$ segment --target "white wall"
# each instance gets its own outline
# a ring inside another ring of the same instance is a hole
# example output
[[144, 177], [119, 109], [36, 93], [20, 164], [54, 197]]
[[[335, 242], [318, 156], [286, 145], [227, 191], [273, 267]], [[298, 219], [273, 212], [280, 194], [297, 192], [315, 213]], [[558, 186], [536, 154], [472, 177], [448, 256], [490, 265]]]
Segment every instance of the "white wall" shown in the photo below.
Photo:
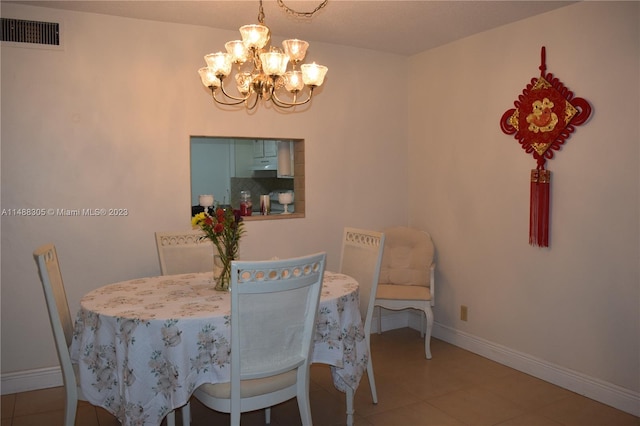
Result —
[[[248, 223], [242, 258], [280, 257], [323, 249], [329, 252], [329, 268], [337, 268], [342, 226], [377, 228], [406, 223], [428, 230], [436, 242], [438, 259], [437, 330], [463, 335], [620, 389], [637, 401], [640, 351], [639, 236], [639, 3], [583, 2], [468, 38], [408, 59], [376, 52], [311, 42], [310, 59], [330, 66], [326, 83], [307, 112], [286, 115], [261, 107], [254, 116], [241, 112], [224, 112], [212, 105], [196, 74], [204, 54], [219, 48], [236, 33], [199, 27], [166, 24], [2, 4], [2, 16], [65, 18], [65, 48], [61, 51], [2, 47], [2, 208], [54, 207], [65, 208], [121, 207], [130, 210], [128, 217], [2, 217], [2, 376], [58, 365], [32, 253], [34, 247], [51, 240], [58, 246], [72, 311], [85, 292], [110, 282], [160, 273], [153, 238], [154, 230], [187, 228], [189, 195], [189, 135], [306, 138], [306, 219]], [[550, 249], [528, 246], [528, 177], [534, 163], [513, 138], [500, 132], [499, 119], [538, 71], [540, 46], [547, 45], [547, 67], [577, 95], [590, 101], [594, 109], [591, 121], [579, 127], [548, 166], [553, 171]], [[380, 56], [397, 63], [394, 98], [367, 89], [389, 77], [375, 67]], [[469, 322], [458, 321], [460, 304], [469, 305]]]
[[[436, 320], [443, 330], [479, 339], [530, 358], [631, 392], [637, 399], [640, 383], [639, 171], [640, 15], [638, 2], [584, 2], [470, 37], [412, 57], [409, 66], [409, 160], [410, 225], [427, 229], [434, 238], [438, 255]], [[593, 109], [591, 120], [577, 129], [546, 167], [552, 171], [550, 248], [539, 248], [528, 245], [529, 172], [536, 164], [513, 137], [500, 131], [500, 117], [509, 109], [531, 79], [540, 75], [540, 46], [546, 46], [547, 70], [560, 79], [577, 97], [587, 98]], [[468, 305], [468, 322], [459, 321], [460, 305]]]
[[2, 375], [58, 365], [32, 251], [38, 246], [49, 241], [56, 243], [72, 312], [76, 312], [82, 294], [108, 283], [160, 273], [153, 231], [190, 228], [189, 135], [202, 135], [305, 139], [306, 219], [249, 222], [241, 247], [241, 258], [252, 259], [292, 256], [322, 250], [328, 251], [328, 269], [337, 269], [343, 226], [358, 226], [374, 229], [407, 222], [406, 193], [407, 89], [396, 86], [393, 102], [383, 98], [378, 85], [390, 75], [376, 66], [381, 61], [394, 63], [398, 81], [406, 81], [407, 57], [312, 42], [307, 59], [329, 66], [328, 77], [307, 111], [286, 115], [261, 106], [255, 114], [223, 111], [216, 108], [195, 71], [204, 64], [203, 55], [223, 48], [224, 42], [239, 37], [235, 32], [13, 5], [2, 3], [2, 16], [35, 19], [64, 19], [64, 50], [51, 50], [2, 47], [2, 129], [2, 208], [127, 208], [127, 217], [2, 217], [2, 322]]

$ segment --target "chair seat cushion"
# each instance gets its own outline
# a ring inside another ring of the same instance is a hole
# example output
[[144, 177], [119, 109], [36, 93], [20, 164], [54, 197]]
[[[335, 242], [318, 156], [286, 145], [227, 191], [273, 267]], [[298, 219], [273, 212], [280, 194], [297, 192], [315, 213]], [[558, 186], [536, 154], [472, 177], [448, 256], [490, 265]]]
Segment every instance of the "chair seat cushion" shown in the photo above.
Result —
[[[274, 376], [259, 379], [241, 380], [241, 398], [247, 398], [265, 394], [286, 388], [296, 384], [297, 374], [296, 369]], [[230, 389], [231, 390], [230, 382], [215, 384], [204, 384], [199, 387], [199, 390], [215, 398], [226, 399], [231, 399]]]
[[406, 285], [380, 284], [379, 283], [376, 295], [376, 299], [403, 300], [431, 300], [430, 288], [424, 286]]

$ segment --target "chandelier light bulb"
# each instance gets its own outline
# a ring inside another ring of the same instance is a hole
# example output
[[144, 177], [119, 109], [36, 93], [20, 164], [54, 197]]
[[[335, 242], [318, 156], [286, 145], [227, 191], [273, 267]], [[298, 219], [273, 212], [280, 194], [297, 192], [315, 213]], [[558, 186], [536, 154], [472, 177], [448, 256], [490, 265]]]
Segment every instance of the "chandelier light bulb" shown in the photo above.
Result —
[[231, 71], [232, 64], [231, 57], [228, 53], [219, 52], [210, 54], [204, 56], [205, 60], [208, 66], [211, 70], [217, 77], [221, 75], [225, 77], [229, 75]]
[[264, 48], [269, 40], [269, 28], [263, 25], [254, 24], [242, 26], [239, 30], [242, 36], [242, 40], [244, 44], [247, 49], [254, 49], [258, 50]]
[[207, 67], [203, 67], [198, 70], [200, 77], [202, 82], [205, 87], [220, 87], [220, 80], [216, 76], [211, 70], [211, 69]]
[[286, 71], [288, 60], [288, 56], [283, 53], [275, 52], [266, 52], [260, 54], [260, 59], [262, 63], [262, 67], [265, 74], [272, 76], [278, 75], [279, 76], [283, 75]]
[[285, 40], [282, 44], [285, 52], [293, 63], [301, 62], [304, 59], [309, 43], [305, 41], [296, 39]]
[[302, 72], [293, 70], [295, 71], [289, 71], [285, 73], [284, 77], [285, 85], [285, 89], [290, 92], [296, 92], [301, 91], [304, 87], [304, 83], [302, 77]]
[[317, 64], [315, 62], [311, 64], [305, 64], [301, 65], [301, 67], [304, 84], [312, 86], [319, 86], [323, 84], [324, 78], [328, 70], [328, 68], [324, 66]]
[[249, 52], [242, 41], [238, 40], [233, 40], [235, 41], [230, 41], [225, 44], [226, 51], [231, 55], [231, 62], [241, 64], [247, 61], [249, 57]]

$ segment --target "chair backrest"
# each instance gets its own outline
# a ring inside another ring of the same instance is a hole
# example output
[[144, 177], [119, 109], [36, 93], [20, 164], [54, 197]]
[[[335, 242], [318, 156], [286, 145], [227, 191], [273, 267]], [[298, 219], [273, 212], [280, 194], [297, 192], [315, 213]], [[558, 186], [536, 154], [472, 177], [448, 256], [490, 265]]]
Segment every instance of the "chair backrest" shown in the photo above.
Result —
[[209, 239], [203, 238], [204, 234], [201, 230], [189, 230], [178, 232], [156, 232], [155, 234], [158, 253], [162, 275], [168, 275], [199, 272], [208, 272], [213, 270], [213, 264], [214, 248], [213, 244]]
[[46, 244], [36, 249], [33, 254], [35, 260], [37, 264], [47, 306], [54, 339], [63, 374], [65, 385], [74, 389], [76, 386], [69, 350], [73, 336], [73, 324], [69, 309], [62, 277], [59, 265], [56, 249], [53, 244]]
[[380, 284], [418, 285], [423, 286], [430, 286], [430, 269], [434, 259], [434, 245], [429, 234], [421, 230], [405, 227], [385, 228], [385, 248], [380, 271]]
[[267, 377], [285, 372], [301, 366], [308, 369], [310, 351], [314, 332], [327, 254], [323, 252], [307, 256], [290, 259], [263, 261], [232, 261], [231, 282], [231, 382], [232, 400], [239, 397], [239, 380]]
[[374, 304], [378, 283], [385, 242], [385, 233], [346, 227], [343, 233], [340, 268], [340, 272], [357, 279], [359, 286], [360, 310], [366, 333], [370, 333]]

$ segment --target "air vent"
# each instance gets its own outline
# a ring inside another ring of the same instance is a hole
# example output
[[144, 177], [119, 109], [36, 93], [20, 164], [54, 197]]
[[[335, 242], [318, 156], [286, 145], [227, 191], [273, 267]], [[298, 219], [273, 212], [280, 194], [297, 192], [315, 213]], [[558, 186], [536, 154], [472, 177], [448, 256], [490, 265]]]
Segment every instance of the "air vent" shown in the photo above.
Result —
[[2, 41], [36, 44], [43, 45], [60, 46], [60, 25], [58, 23], [24, 20], [15, 19], [1, 18], [2, 28]]

